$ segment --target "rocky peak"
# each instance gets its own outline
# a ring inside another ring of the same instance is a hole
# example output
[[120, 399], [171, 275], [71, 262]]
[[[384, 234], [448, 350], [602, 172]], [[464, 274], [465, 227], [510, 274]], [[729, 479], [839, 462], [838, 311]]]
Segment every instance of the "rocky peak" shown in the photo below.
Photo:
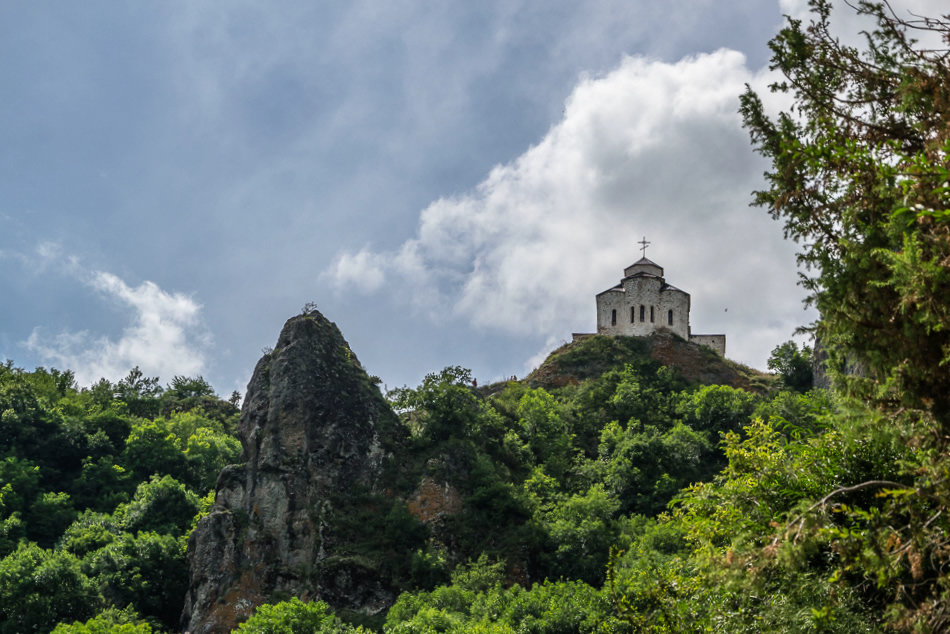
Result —
[[396, 428], [395, 416], [346, 343], [336, 326], [314, 310], [286, 321], [275, 347], [259, 360], [249, 384], [239, 425], [245, 463], [226, 468], [219, 478], [213, 510], [200, 521], [189, 542], [190, 585], [182, 618], [184, 630], [195, 632], [227, 632], [249, 616], [259, 604], [291, 596], [325, 600], [339, 608], [362, 609], [384, 608], [393, 599], [380, 583], [332, 556], [345, 544], [348, 535], [334, 534], [334, 501], [341, 492], [373, 489], [379, 476], [384, 455], [381, 438]]

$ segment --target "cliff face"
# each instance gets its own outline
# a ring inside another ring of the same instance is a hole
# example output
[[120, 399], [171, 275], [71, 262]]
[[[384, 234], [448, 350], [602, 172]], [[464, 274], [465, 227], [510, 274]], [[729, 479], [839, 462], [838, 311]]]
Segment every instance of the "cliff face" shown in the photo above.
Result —
[[315, 311], [289, 319], [281, 332], [276, 347], [258, 362], [248, 387], [239, 426], [245, 464], [226, 468], [219, 477], [213, 510], [198, 525], [188, 544], [190, 583], [182, 620], [184, 630], [194, 632], [227, 632], [251, 615], [258, 604], [290, 597], [325, 600], [339, 608], [371, 610], [387, 607], [393, 600], [392, 593], [358, 565], [335, 555], [344, 549], [349, 536], [334, 528], [340, 494], [373, 490], [380, 475], [384, 453], [381, 437], [395, 429], [396, 417], [360, 365], [335, 325]]

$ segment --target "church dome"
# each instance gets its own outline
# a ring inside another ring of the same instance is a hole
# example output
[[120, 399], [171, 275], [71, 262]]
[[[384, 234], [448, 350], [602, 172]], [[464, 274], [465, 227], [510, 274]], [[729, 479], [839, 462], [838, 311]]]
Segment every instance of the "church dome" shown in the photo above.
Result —
[[627, 277], [642, 274], [659, 277], [663, 278], [663, 268], [645, 257], [642, 257], [641, 259], [624, 269], [624, 276]]

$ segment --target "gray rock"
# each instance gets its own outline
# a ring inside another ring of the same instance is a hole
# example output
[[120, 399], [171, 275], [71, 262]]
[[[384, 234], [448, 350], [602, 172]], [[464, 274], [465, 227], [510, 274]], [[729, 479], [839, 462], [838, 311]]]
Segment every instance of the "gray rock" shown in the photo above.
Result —
[[228, 467], [219, 475], [214, 506], [193, 532], [188, 545], [190, 581], [181, 626], [189, 632], [227, 632], [249, 617], [258, 605], [295, 596], [305, 600], [323, 599], [335, 607], [366, 612], [385, 609], [393, 600], [393, 595], [364, 564], [345, 556], [349, 535], [337, 533], [333, 519], [340, 511], [340, 500], [350, 491], [375, 491], [385, 455], [382, 439], [398, 427], [395, 416], [361, 366], [335, 325], [314, 310], [286, 321], [275, 348], [258, 362], [248, 388], [238, 427], [245, 463]]

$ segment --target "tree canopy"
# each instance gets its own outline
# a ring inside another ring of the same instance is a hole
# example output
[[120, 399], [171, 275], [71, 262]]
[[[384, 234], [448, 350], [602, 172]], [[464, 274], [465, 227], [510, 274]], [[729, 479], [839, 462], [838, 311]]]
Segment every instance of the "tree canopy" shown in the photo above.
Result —
[[[755, 148], [773, 163], [766, 175], [768, 188], [755, 193], [754, 202], [783, 222], [786, 236], [800, 243], [799, 260], [806, 270], [802, 280], [821, 316], [815, 332], [839, 368], [857, 363], [869, 374], [867, 381], [851, 380], [849, 389], [928, 412], [945, 430], [950, 423], [950, 242], [950, 126], [950, 56], [950, 20], [898, 17], [887, 3], [860, 1], [855, 10], [875, 22], [862, 48], [842, 44], [833, 34], [831, 0], [812, 0], [812, 22], [793, 20], [770, 42], [773, 69], [781, 74], [770, 90], [790, 96], [794, 105], [771, 118], [760, 96], [750, 88], [741, 98], [741, 112]], [[938, 49], [919, 46], [915, 37], [939, 42]]]
[[791, 107], [770, 117], [762, 98], [750, 89], [741, 98], [741, 112], [755, 148], [772, 162], [765, 189], [756, 193], [754, 201], [784, 223], [786, 236], [800, 243], [799, 260], [805, 268], [803, 283], [821, 314], [814, 329], [845, 397], [852, 415], [838, 424], [879, 444], [914, 448], [912, 454], [895, 449], [891, 462], [869, 455], [870, 465], [827, 483], [818, 500], [793, 517], [776, 542], [801, 553], [803, 543], [832, 552], [838, 563], [834, 577], [864, 591], [865, 600], [880, 603], [894, 625], [937, 631], [950, 627], [950, 551], [946, 544], [947, 524], [950, 412], [950, 122], [950, 19], [897, 14], [887, 2], [858, 1], [852, 8], [871, 22], [861, 47], [843, 44], [834, 34], [831, 0], [811, 0], [811, 22], [792, 20], [770, 43], [773, 69], [781, 74], [770, 90], [791, 97]]

